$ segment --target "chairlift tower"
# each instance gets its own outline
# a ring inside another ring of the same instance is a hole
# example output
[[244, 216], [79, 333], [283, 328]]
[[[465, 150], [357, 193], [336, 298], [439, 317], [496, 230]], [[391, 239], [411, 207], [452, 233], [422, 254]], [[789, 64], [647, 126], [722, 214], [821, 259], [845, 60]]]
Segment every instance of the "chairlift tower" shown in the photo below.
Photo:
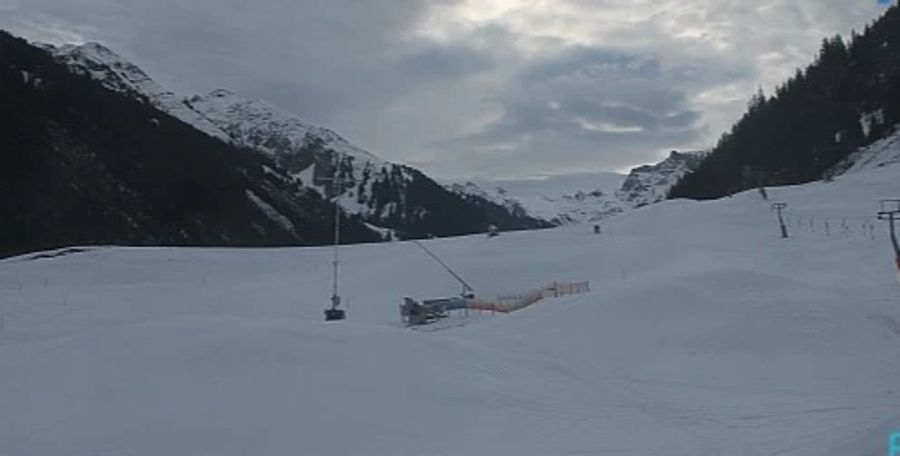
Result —
[[880, 201], [880, 210], [878, 214], [878, 220], [889, 221], [890, 231], [890, 236], [895, 256], [895, 261], [899, 273], [900, 271], [900, 242], [898, 242], [896, 228], [896, 223], [900, 218], [900, 199], [886, 199]]
[[331, 321], [345, 320], [346, 316], [345, 310], [339, 308], [341, 303], [341, 298], [339, 294], [339, 262], [340, 231], [341, 211], [339, 202], [342, 191], [342, 180], [340, 172], [341, 156], [335, 152], [335, 156], [334, 173], [332, 178], [320, 179], [326, 181], [331, 181], [334, 195], [334, 238], [332, 263], [333, 269], [333, 283], [331, 301], [331, 306], [325, 310], [325, 321]]
[[785, 239], [789, 237], [788, 231], [783, 216], [783, 211], [789, 206], [785, 203], [775, 203], [771, 206], [777, 213], [781, 233], [781, 237]]

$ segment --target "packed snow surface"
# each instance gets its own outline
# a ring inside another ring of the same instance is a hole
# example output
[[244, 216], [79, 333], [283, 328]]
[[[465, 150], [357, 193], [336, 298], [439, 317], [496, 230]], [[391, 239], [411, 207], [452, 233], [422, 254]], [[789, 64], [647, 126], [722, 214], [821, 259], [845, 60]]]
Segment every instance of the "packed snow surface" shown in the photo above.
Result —
[[[443, 297], [459, 292], [459, 285], [412, 243], [352, 246], [342, 249], [341, 289], [350, 319], [334, 324], [321, 321], [331, 291], [329, 248], [245, 249], [100, 248], [0, 261], [0, 454], [21, 456], [172, 455], [714, 455], [884, 456], [887, 433], [900, 427], [900, 290], [883, 224], [873, 237], [862, 227], [829, 237], [792, 225], [792, 239], [781, 240], [769, 205], [752, 192], [713, 202], [672, 201], [642, 208], [611, 220], [600, 237], [581, 225], [552, 230], [429, 241], [428, 245], [484, 295], [528, 290], [554, 280], [591, 280], [593, 294], [547, 301], [508, 316], [473, 315], [442, 331], [414, 331], [398, 325], [401, 297]], [[796, 217], [871, 217], [879, 198], [900, 195], [898, 168], [889, 166], [837, 177], [834, 182], [770, 190], [771, 199], [788, 202]]]

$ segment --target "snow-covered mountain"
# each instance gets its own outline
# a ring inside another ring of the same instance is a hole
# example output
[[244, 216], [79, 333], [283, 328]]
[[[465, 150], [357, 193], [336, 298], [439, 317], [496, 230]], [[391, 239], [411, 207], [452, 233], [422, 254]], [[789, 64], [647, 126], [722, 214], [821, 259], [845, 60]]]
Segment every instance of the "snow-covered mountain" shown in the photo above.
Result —
[[125, 60], [103, 45], [96, 43], [88, 43], [81, 45], [65, 45], [57, 47], [49, 44], [41, 44], [40, 46], [55, 56], [57, 60], [65, 64], [75, 73], [88, 76], [100, 82], [108, 89], [130, 95], [152, 105], [207, 134], [227, 142], [232, 140], [227, 134], [188, 106], [182, 98], [158, 84], [140, 68]]
[[290, 155], [298, 150], [309, 147], [315, 142], [319, 142], [322, 147], [344, 156], [375, 165], [389, 165], [388, 163], [368, 152], [352, 144], [332, 130], [314, 125], [264, 101], [245, 99], [228, 90], [218, 89], [206, 95], [194, 96], [182, 102], [190, 109], [225, 132], [230, 139], [238, 144], [258, 150], [274, 156]]
[[[661, 201], [673, 184], [698, 163], [698, 154], [674, 152], [661, 163], [634, 168], [628, 176], [612, 173], [586, 173], [521, 180], [476, 180], [464, 183], [447, 183], [442, 187], [414, 168], [388, 162], [351, 143], [332, 130], [315, 125], [264, 101], [247, 99], [224, 89], [185, 98], [161, 86], [140, 68], [97, 42], [82, 45], [42, 46], [73, 71], [100, 81], [105, 87], [137, 98], [222, 141], [266, 154], [284, 168], [275, 174], [288, 174], [291, 179], [329, 199], [337, 197], [345, 212], [360, 216], [373, 225], [413, 235], [432, 234], [451, 225], [449, 234], [460, 234], [467, 231], [460, 222], [465, 212], [479, 227], [494, 224], [505, 229], [542, 227], [550, 223], [558, 225], [600, 220], [633, 208]], [[342, 185], [340, 195], [336, 195], [333, 180], [338, 162], [338, 174]], [[490, 216], [474, 214], [479, 211]]]
[[[465, 234], [485, 230], [490, 224], [505, 229], [545, 228], [549, 223], [526, 215], [509, 211], [505, 207], [472, 195], [463, 196], [449, 191], [413, 168], [388, 162], [351, 143], [333, 131], [313, 124], [263, 101], [246, 99], [226, 90], [216, 90], [208, 94], [183, 98], [157, 84], [141, 69], [100, 44], [90, 43], [84, 45], [42, 46], [74, 72], [90, 76], [108, 88], [137, 98], [215, 138], [268, 155], [295, 181], [329, 199], [337, 198], [346, 213], [360, 216], [375, 226], [390, 229], [408, 236]], [[332, 180], [337, 174], [341, 184], [339, 196]]]
[[612, 173], [583, 173], [522, 180], [475, 180], [462, 183], [447, 183], [449, 189], [460, 194], [477, 195], [503, 205], [512, 210], [522, 210], [526, 213], [562, 225], [603, 220], [628, 210], [664, 200], [670, 188], [685, 174], [696, 167], [702, 156], [697, 152], [673, 152], [666, 159], [656, 164], [637, 167], [627, 175]]
[[[333, 206], [316, 192], [298, 186], [269, 156], [241, 149], [214, 138], [145, 102], [145, 98], [126, 95], [99, 81], [71, 71], [43, 50], [0, 30], [0, 115], [5, 134], [0, 135], [0, 183], [0, 256], [59, 246], [105, 244], [128, 245], [236, 246], [319, 245], [333, 240]], [[382, 241], [385, 237], [356, 217], [347, 217], [343, 226], [343, 240], [348, 243]], [[139, 75], [123, 66], [119, 74]], [[147, 81], [132, 77], [135, 84]]]
[[519, 210], [536, 217], [551, 221], [555, 224], [562, 225], [599, 220], [621, 213], [625, 208], [616, 196], [616, 192], [626, 177], [621, 174], [606, 172], [561, 175], [530, 179], [500, 180], [477, 179], [461, 183], [448, 183], [447, 187], [453, 191], [461, 194], [478, 195], [503, 205], [512, 210]]
[[685, 175], [696, 168], [699, 164], [703, 156], [701, 152], [682, 152], [672, 151], [669, 157], [656, 164], [637, 167], [630, 172], [617, 193], [619, 199], [631, 207], [639, 207], [659, 202], [667, 198], [669, 190]]
[[341, 166], [339, 175], [344, 192], [341, 197], [342, 205], [347, 211], [372, 217], [378, 215], [389, 216], [398, 209], [394, 206], [386, 208], [377, 204], [372, 195], [373, 185], [388, 183], [395, 174], [402, 177], [395, 183], [403, 184], [413, 179], [402, 166], [387, 162], [352, 144], [331, 130], [311, 124], [264, 101], [244, 99], [231, 91], [220, 89], [205, 95], [194, 96], [184, 101], [189, 108], [219, 128], [237, 145], [259, 151], [274, 158], [307, 187], [312, 187], [328, 198], [334, 198], [336, 189], [333, 183], [335, 175], [335, 166], [340, 160]]

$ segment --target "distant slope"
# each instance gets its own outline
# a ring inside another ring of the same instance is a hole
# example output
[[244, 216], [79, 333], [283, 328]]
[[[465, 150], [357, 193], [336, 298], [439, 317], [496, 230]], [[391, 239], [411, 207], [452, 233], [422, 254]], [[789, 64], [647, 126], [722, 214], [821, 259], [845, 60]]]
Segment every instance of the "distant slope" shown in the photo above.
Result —
[[627, 176], [614, 173], [585, 173], [562, 175], [543, 178], [512, 180], [478, 180], [461, 183], [448, 183], [447, 188], [459, 194], [476, 195], [507, 207], [512, 211], [518, 211], [562, 225], [603, 220], [631, 209], [659, 202], [665, 199], [671, 187], [681, 178], [696, 167], [702, 158], [701, 152], [681, 152], [673, 151], [667, 158], [656, 164], [641, 166], [633, 169]]
[[856, 150], [889, 136], [900, 119], [900, 7], [894, 5], [879, 19], [846, 42], [839, 37], [825, 39], [815, 62], [782, 85], [771, 98], [758, 93], [753, 99], [747, 112], [720, 141], [695, 172], [687, 175], [672, 189], [671, 196], [704, 199], [720, 197], [759, 185], [778, 185], [802, 183], [820, 179], [835, 166]]
[[[40, 49], [0, 31], [0, 175], [0, 255], [73, 244], [188, 245], [296, 245], [324, 243], [331, 240], [331, 206], [317, 194], [299, 189], [265, 156], [236, 149], [136, 99], [108, 89], [93, 79], [72, 73]], [[382, 237], [364, 226], [360, 220], [351, 218], [346, 222], [346, 241], [378, 241]]]
[[[263, 101], [246, 99], [226, 90], [216, 90], [206, 95], [182, 98], [158, 85], [142, 70], [100, 44], [89, 43], [81, 46], [45, 47], [76, 73], [87, 75], [99, 81], [106, 87], [151, 104], [214, 137], [234, 145], [261, 153], [271, 158], [301, 189], [314, 191], [328, 200], [337, 198], [344, 211], [359, 216], [372, 225], [388, 229], [402, 237], [448, 236], [484, 232], [490, 224], [507, 230], [550, 227], [548, 222], [520, 213], [508, 211], [505, 207], [473, 195], [462, 197], [443, 188], [421, 172], [409, 167], [388, 162], [351, 143], [333, 131], [313, 124]], [[342, 189], [340, 195], [336, 195], [332, 183], [338, 159]]]
[[858, 150], [853, 153], [839, 163], [828, 173], [828, 177], [833, 177], [840, 174], [849, 173], [900, 163], [900, 128], [897, 128], [897, 132]]

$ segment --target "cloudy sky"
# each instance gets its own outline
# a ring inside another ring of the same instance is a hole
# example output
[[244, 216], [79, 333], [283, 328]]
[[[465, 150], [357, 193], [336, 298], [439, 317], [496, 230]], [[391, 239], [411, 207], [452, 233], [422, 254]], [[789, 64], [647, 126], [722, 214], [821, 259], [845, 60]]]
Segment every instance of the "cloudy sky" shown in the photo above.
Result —
[[813, 58], [822, 37], [861, 28], [887, 8], [873, 0], [0, 0], [0, 27], [33, 40], [60, 42], [100, 41], [147, 70], [156, 80], [185, 95], [225, 87], [248, 97], [264, 99], [313, 122], [333, 128], [353, 142], [387, 159], [411, 164], [439, 177], [517, 177], [597, 170], [619, 170], [658, 159], [670, 150], [708, 147], [740, 115], [752, 93], [761, 86], [769, 91], [780, 81]]

